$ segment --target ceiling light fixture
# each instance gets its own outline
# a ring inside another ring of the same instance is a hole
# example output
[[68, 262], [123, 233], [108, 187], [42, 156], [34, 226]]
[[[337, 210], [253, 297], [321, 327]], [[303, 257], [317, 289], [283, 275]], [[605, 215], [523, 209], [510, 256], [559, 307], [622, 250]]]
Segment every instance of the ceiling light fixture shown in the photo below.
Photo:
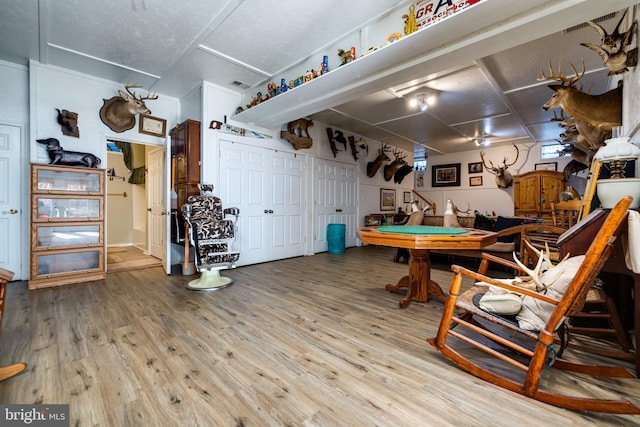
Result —
[[420, 111], [425, 112], [429, 107], [435, 103], [436, 99], [435, 95], [424, 92], [419, 92], [410, 100], [409, 104], [412, 108], [419, 107]]
[[490, 145], [490, 141], [484, 136], [480, 136], [482, 137], [477, 137], [473, 139], [474, 142], [476, 146], [488, 146]]

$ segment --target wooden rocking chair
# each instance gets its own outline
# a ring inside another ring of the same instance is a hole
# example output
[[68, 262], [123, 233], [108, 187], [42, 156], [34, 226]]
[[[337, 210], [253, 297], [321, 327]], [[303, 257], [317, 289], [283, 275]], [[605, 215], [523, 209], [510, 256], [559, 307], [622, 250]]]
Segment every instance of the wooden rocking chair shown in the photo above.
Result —
[[[490, 261], [517, 268], [515, 263], [484, 253], [479, 274], [454, 264], [451, 268], [455, 273], [445, 305], [437, 336], [427, 341], [440, 352], [467, 372], [494, 384], [525, 396], [553, 405], [574, 410], [626, 414], [640, 414], [640, 409], [628, 400], [610, 400], [566, 395], [539, 389], [543, 374], [552, 375], [551, 367], [577, 373], [613, 377], [634, 378], [630, 371], [618, 366], [583, 365], [555, 357], [554, 343], [556, 332], [566, 317], [580, 310], [592, 283], [610, 254], [632, 199], [628, 196], [619, 201], [612, 210], [575, 272], [570, 275], [568, 287], [561, 299], [553, 299], [546, 295], [501, 282], [485, 276]], [[468, 276], [479, 282], [484, 282], [517, 294], [528, 296], [538, 303], [548, 303], [552, 307], [549, 318], [539, 331], [523, 330], [518, 323], [480, 309], [473, 301], [473, 296], [487, 292], [487, 287], [477, 285], [460, 295], [463, 276]], [[489, 363], [481, 365], [473, 362], [455, 348], [465, 349], [469, 345], [525, 372], [521, 381], [504, 376], [512, 371], [502, 369], [501, 363]], [[487, 344], [487, 339], [508, 351], [502, 352], [493, 344]], [[499, 327], [481, 324], [481, 319]], [[454, 347], [447, 341], [454, 337]], [[462, 309], [461, 314], [456, 314], [456, 309]], [[501, 329], [510, 333], [500, 334]], [[527, 347], [528, 339], [532, 343]]]

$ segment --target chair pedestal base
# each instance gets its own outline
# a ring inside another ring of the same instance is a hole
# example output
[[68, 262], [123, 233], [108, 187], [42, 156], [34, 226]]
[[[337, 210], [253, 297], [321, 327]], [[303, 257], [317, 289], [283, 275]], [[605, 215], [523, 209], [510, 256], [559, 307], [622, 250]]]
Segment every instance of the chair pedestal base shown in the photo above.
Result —
[[203, 291], [212, 291], [224, 288], [229, 286], [234, 282], [231, 278], [220, 276], [220, 268], [217, 268], [209, 270], [202, 270], [200, 278], [191, 281], [185, 286], [189, 289]]

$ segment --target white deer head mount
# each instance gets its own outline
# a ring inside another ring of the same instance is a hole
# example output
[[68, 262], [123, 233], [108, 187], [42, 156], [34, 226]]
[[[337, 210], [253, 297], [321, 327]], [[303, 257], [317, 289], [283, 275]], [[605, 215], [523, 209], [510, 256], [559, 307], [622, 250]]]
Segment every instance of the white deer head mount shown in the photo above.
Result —
[[140, 88], [140, 86], [132, 85], [125, 85], [126, 93], [121, 90], [118, 91], [119, 95], [108, 99], [103, 99], [104, 103], [100, 111], [100, 118], [109, 128], [115, 132], [121, 133], [134, 127], [136, 122], [135, 117], [137, 113], [148, 114], [152, 113], [146, 106], [144, 101], [148, 99], [154, 100], [158, 98], [158, 95], [154, 95], [148, 94], [144, 97], [138, 96], [129, 89], [136, 88]]

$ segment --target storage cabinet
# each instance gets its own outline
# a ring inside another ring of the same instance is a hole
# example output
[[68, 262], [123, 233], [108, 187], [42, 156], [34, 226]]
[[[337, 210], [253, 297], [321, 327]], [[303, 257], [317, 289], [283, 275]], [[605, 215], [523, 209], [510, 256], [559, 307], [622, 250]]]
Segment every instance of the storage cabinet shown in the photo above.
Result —
[[104, 221], [105, 170], [92, 168], [31, 164], [31, 221], [30, 270], [29, 289], [34, 289], [104, 279], [105, 274]]
[[565, 189], [565, 182], [563, 173], [554, 171], [533, 171], [514, 176], [514, 212], [516, 216], [530, 216], [543, 218], [550, 221], [551, 219], [551, 202], [557, 202], [559, 199], [559, 194]]
[[200, 174], [201, 163], [200, 122], [193, 120], [187, 120], [174, 127], [170, 132], [172, 143], [172, 152], [174, 169], [173, 173], [175, 190], [177, 194], [177, 208], [178, 212], [189, 196], [200, 194], [197, 186], [200, 182]]

